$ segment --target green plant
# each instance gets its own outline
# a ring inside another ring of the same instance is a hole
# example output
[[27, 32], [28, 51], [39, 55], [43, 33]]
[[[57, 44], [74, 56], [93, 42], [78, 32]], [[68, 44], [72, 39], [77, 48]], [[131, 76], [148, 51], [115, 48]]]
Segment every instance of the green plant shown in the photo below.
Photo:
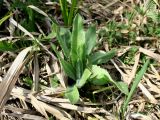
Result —
[[[98, 32], [99, 36], [108, 43], [110, 47], [117, 47], [117, 43], [119, 45], [128, 45], [130, 41], [136, 40], [135, 39], [136, 33], [134, 29], [132, 28], [131, 30], [131, 26], [126, 24], [127, 23], [116, 22], [115, 20], [111, 20], [113, 21], [108, 22], [105, 27], [101, 28]], [[127, 13], [125, 14], [129, 16], [129, 13]]]
[[[133, 7], [131, 11], [129, 10], [124, 11], [123, 16], [127, 21], [119, 22], [115, 20], [108, 21], [105, 27], [99, 30], [99, 33], [100, 37], [107, 41], [111, 48], [112, 47], [117, 44], [120, 45], [128, 45], [131, 43], [135, 43], [135, 40], [137, 36], [153, 36], [155, 37], [156, 35], [159, 36], [159, 28], [156, 26], [159, 26], [160, 14], [159, 14], [157, 6], [159, 6], [157, 0], [149, 0], [145, 1], [145, 4], [137, 5], [134, 7]], [[137, 18], [140, 20], [139, 23], [137, 23], [135, 22]], [[146, 19], [147, 23], [145, 21]]]
[[137, 88], [139, 83], [146, 71], [150, 62], [149, 58], [145, 63], [141, 69], [138, 73], [134, 80], [130, 91], [125, 101], [124, 102], [124, 103], [121, 108], [122, 114], [123, 117], [125, 111], [126, 111], [128, 104], [130, 101], [133, 95], [136, 90], [136, 88]]
[[78, 9], [77, 6], [78, 8], [77, 4], [78, 6], [78, 0], [71, 0], [71, 1], [70, 5], [72, 6], [68, 7], [68, 2], [69, 4], [68, 0], [59, 0], [60, 5], [62, 13], [62, 18], [63, 16], [64, 23], [66, 26], [70, 26], [72, 24], [73, 18], [76, 13]]
[[67, 76], [75, 81], [75, 83], [72, 87], [68, 87], [65, 95], [66, 95], [73, 104], [77, 102], [79, 99], [79, 95], [78, 88], [81, 88], [88, 82], [95, 85], [104, 85], [108, 83], [112, 83], [113, 84], [123, 92], [123, 93], [128, 94], [128, 88], [126, 84], [122, 82], [117, 82], [113, 80], [107, 71], [107, 70], [99, 66], [99, 64], [105, 63], [107, 62], [116, 55], [116, 50], [114, 49], [108, 52], [101, 51], [93, 52], [93, 48], [95, 47], [96, 43], [96, 29], [95, 25], [90, 26], [88, 30], [86, 32], [83, 28], [83, 21], [80, 15], [76, 15], [75, 20], [74, 18], [72, 33], [67, 29], [57, 27], [57, 39], [62, 50], [64, 56], [61, 56], [57, 48], [53, 43], [52, 47], [54, 51], [57, 55], [60, 62]]

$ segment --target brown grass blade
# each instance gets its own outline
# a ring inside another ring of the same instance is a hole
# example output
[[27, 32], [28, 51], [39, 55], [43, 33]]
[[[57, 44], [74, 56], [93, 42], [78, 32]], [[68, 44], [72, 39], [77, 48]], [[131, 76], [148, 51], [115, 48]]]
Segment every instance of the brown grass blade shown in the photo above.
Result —
[[33, 78], [33, 83], [34, 81], [33, 85], [33, 89], [34, 91], [38, 91], [39, 87], [39, 73], [40, 69], [39, 71], [39, 65], [37, 52], [35, 52], [34, 55], [34, 65]]
[[99, 113], [104, 113], [107, 119], [109, 118], [107, 117], [114, 119], [112, 120], [116, 120], [116, 117], [104, 109], [102, 108], [98, 108], [84, 107], [79, 106], [70, 104], [71, 103], [57, 103], [56, 105], [60, 107], [65, 109], [77, 111], [77, 112], [88, 113], [92, 114]]
[[144, 78], [146, 82], [149, 87], [149, 90], [156, 93], [160, 95], [160, 88], [159, 90], [158, 86], [155, 85], [151, 83], [151, 82], [148, 78]]
[[67, 99], [63, 98], [55, 98], [43, 95], [39, 96], [36, 97], [36, 98], [47, 103], [47, 102], [60, 103], [69, 103], [71, 102]]
[[36, 111], [38, 111], [43, 115], [47, 118], [45, 119], [49, 119], [49, 118], [44, 107], [41, 103], [41, 102], [36, 99], [33, 95], [29, 94], [29, 96], [31, 100], [32, 105], [38, 110]]
[[125, 47], [127, 48], [122, 48], [122, 50], [119, 50], [117, 56], [119, 57], [123, 55], [131, 49], [131, 47], [129, 46]]
[[96, 108], [86, 107], [82, 107], [75, 105], [69, 104], [71, 103], [58, 103], [55, 105], [58, 105], [60, 107], [71, 110], [74, 110], [85, 113], [106, 113], [108, 115], [109, 113], [109, 115], [111, 114], [104, 109], [102, 108]]
[[140, 83], [139, 82], [138, 86], [141, 90], [143, 94], [147, 97], [152, 104], [157, 104], [158, 102], [154, 97], [147, 89], [148, 88], [146, 88]]
[[[40, 108], [39, 110], [38, 106], [42, 106], [40, 107], [42, 108], [43, 107], [43, 109], [44, 110], [47, 111], [57, 118], [61, 120], [70, 120], [70, 119], [66, 117], [68, 117], [72, 118], [68, 113], [55, 107], [51, 105], [49, 105], [43, 102], [39, 101], [35, 98], [37, 103], [37, 105], [35, 106], [39, 112], [43, 114], [44, 116], [44, 111], [43, 111], [42, 110], [42, 109], [41, 110]], [[31, 97], [31, 102], [33, 105], [32, 99]]]
[[[23, 99], [28, 102], [32, 103], [33, 106], [43, 115], [46, 113], [43, 111], [46, 111], [53, 115], [54, 116], [58, 119], [63, 120], [71, 120], [73, 119], [71, 115], [70, 115], [66, 112], [60, 108], [58, 108], [54, 106], [48, 104], [46, 104], [51, 102], [52, 101], [48, 101], [44, 100], [45, 99], [49, 97], [44, 98], [40, 96], [42, 95], [35, 97], [33, 95], [29, 94], [29, 91], [23, 88], [17, 87], [12, 90], [12, 94], [15, 98], [16, 97], [20, 99]], [[43, 99], [38, 100], [37, 99], [38, 97], [38, 99], [41, 98]], [[41, 100], [43, 100], [43, 101], [44, 102], [40, 101]]]
[[117, 72], [118, 70], [121, 75], [123, 79], [122, 80], [126, 83], [128, 83], [128, 75], [124, 73], [114, 61], [115, 60], [111, 60], [111, 61], [117, 70]]
[[52, 66], [53, 66], [54, 70], [54, 72], [58, 72], [57, 73], [56, 75], [62, 86], [63, 87], [66, 89], [66, 86], [67, 80], [64, 74], [60, 69], [60, 65], [59, 67], [58, 62], [54, 62]]
[[24, 114], [20, 117], [23, 119], [28, 120], [26, 119], [33, 120], [47, 120], [42, 117], [36, 115]]
[[131, 72], [129, 76], [131, 77], [129, 77], [127, 83], [128, 81], [128, 85], [131, 83], [134, 78], [136, 74], [137, 69], [140, 57], [140, 53], [138, 53], [135, 57], [135, 62]]
[[[1, 113], [1, 116], [2, 114], [1, 120], [23, 120], [21, 119], [26, 120], [48, 120], [40, 116], [36, 115], [27, 114], [23, 114], [9, 113]], [[6, 116], [8, 117], [5, 117]]]
[[[73, 119], [72, 118], [67, 112], [66, 114], [66, 112], [55, 107], [42, 102], [41, 103], [45, 108], [46, 110], [57, 118], [61, 120], [69, 120], [69, 118], [65, 117], [67, 116], [70, 116], [70, 119]], [[63, 112], [62, 113], [62, 111], [63, 111]]]
[[159, 62], [160, 62], [160, 55], [153, 52], [149, 50], [143, 48], [139, 48], [139, 52], [140, 52], [150, 57]]
[[32, 49], [32, 47], [29, 47], [20, 52], [12, 64], [7, 73], [2, 81], [0, 85], [0, 92], [1, 90], [0, 99], [0, 109], [1, 111], [3, 107], [8, 99], [10, 95], [10, 93], [14, 86], [19, 76], [19, 73], [20, 75], [22, 69], [31, 56], [32, 53], [28, 54]]
[[49, 81], [50, 87], [52, 87], [52, 77], [50, 77], [54, 74], [57, 74], [54, 72], [53, 74], [52, 71], [48, 63], [47, 62], [45, 63], [46, 65], [45, 64], [47, 75], [43, 77], [48, 77]]
[[156, 77], [156, 78], [160, 79], [160, 74], [159, 73], [153, 65], [151, 63], [151, 68], [154, 73]]

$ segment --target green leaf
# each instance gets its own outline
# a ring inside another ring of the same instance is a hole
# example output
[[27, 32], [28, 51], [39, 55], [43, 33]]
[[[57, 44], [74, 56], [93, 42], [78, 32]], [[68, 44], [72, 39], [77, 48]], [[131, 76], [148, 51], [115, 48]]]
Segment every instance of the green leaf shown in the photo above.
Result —
[[91, 52], [96, 43], [96, 29], [95, 25], [93, 26], [91, 26], [88, 30], [85, 35], [86, 43], [86, 53], [88, 56]]
[[65, 95], [70, 101], [73, 105], [74, 104], [78, 102], [79, 98], [79, 94], [78, 90], [76, 86], [71, 87], [67, 88]]
[[29, 5], [28, 7], [34, 10], [40, 14], [46, 17], [50, 20], [49, 16], [42, 10], [39, 8], [33, 5]]
[[71, 4], [70, 11], [69, 9], [68, 21], [68, 25], [72, 25], [71, 24], [73, 20], [73, 17], [77, 11], [78, 9], [77, 4], [78, 6], [78, 0], [71, 0], [72, 3]]
[[13, 13], [9, 13], [9, 14], [5, 16], [1, 19], [0, 20], [0, 27], [2, 23], [6, 21], [6, 20], [10, 18], [10, 15], [11, 17]]
[[80, 79], [81, 75], [82, 77], [83, 69], [83, 62], [82, 61], [78, 59], [77, 62], [76, 67], [75, 65], [76, 71], [76, 78], [79, 79]]
[[53, 76], [55, 77], [51, 78], [51, 83], [50, 83], [52, 88], [57, 88], [59, 85], [59, 78], [58, 80], [57, 76]]
[[[60, 29], [61, 31], [57, 31], [57, 38], [60, 45], [64, 53], [64, 54], [68, 58], [70, 53], [69, 46], [68, 46], [68, 42], [70, 41], [70, 32], [67, 29]], [[60, 35], [61, 34], [61, 31], [65, 33], [63, 35]], [[62, 30], [63, 30], [63, 31]]]
[[114, 49], [108, 52], [100, 51], [99, 51], [92, 54], [89, 58], [89, 60], [90, 60], [92, 64], [100, 64], [108, 62], [109, 60], [113, 58], [116, 54], [116, 50]]
[[123, 82], [117, 82], [113, 80], [107, 71], [107, 70], [104, 69], [98, 66], [94, 65], [92, 67], [92, 74], [89, 81], [93, 84], [96, 85], [104, 85], [108, 83], [112, 83], [113, 84], [123, 93], [127, 95], [128, 95], [128, 88], [127, 84], [126, 84]]
[[75, 68], [76, 65], [78, 60], [83, 61], [85, 58], [85, 46], [84, 48], [85, 42], [85, 33], [83, 29], [83, 22], [81, 16], [78, 14], [77, 14], [74, 20], [73, 25], [73, 29], [71, 39], [71, 57], [72, 63]]
[[13, 44], [13, 43], [5, 41], [0, 41], [0, 51], [11, 51], [16, 50], [16, 48]]
[[128, 95], [129, 91], [128, 90], [128, 85], [126, 83], [122, 82], [115, 82], [116, 87], [119, 88], [120, 91], [125, 94]]
[[68, 13], [67, 0], [59, 0], [60, 5], [62, 13], [63, 18], [65, 25], [68, 25]]
[[146, 71], [150, 62], [149, 58], [145, 63], [141, 69], [138, 73], [134, 80], [130, 91], [125, 101], [124, 102], [124, 103], [121, 109], [122, 109], [122, 114], [126, 111], [128, 104], [130, 101], [133, 95], [137, 88], [139, 83]]
[[30, 86], [28, 87], [32, 87], [33, 83], [33, 80], [29, 77], [27, 77], [23, 79], [25, 85]]
[[56, 37], [56, 34], [53, 30], [50, 34], [49, 32], [49, 35], [43, 38], [45, 39], [49, 39], [50, 40]]
[[79, 88], [80, 88], [85, 84], [87, 80], [90, 76], [91, 75], [91, 71], [87, 68], [86, 68], [83, 73], [81, 78], [77, 80], [76, 86]]
[[110, 82], [114, 83], [113, 82], [113, 81], [111, 77], [107, 71], [107, 70], [104, 69], [96, 65], [93, 65], [92, 68], [92, 74], [89, 81], [93, 84], [96, 85], [104, 85]]
[[63, 59], [62, 58], [57, 50], [55, 45], [53, 44], [51, 44], [51, 46], [55, 52], [58, 57], [58, 59], [59, 59], [64, 71], [67, 75], [68, 76], [74, 80], [75, 80], [75, 70], [73, 66], [71, 66], [73, 65]]
[[71, 66], [73, 65], [68, 62], [62, 59], [60, 61], [64, 70], [64, 71], [68, 76], [74, 80], [76, 79], [75, 76], [75, 70], [73, 66]]

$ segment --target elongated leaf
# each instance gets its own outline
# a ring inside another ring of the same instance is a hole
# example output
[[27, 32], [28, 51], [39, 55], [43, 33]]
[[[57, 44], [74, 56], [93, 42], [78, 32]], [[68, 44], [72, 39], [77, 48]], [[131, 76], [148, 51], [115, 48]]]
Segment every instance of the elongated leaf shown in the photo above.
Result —
[[[69, 46], [70, 45], [67, 45], [70, 40], [70, 32], [67, 30], [63, 31], [65, 32], [64, 35], [60, 35], [60, 32], [62, 31], [57, 31], [57, 38], [60, 45], [63, 51], [65, 56], [68, 58], [70, 53]], [[64, 29], [63, 28], [63, 30], [64, 30]]]
[[9, 14], [5, 16], [1, 19], [0, 20], [0, 27], [1, 25], [1, 24], [7, 20], [7, 19], [11, 17], [13, 13], [9, 13]]
[[91, 52], [96, 43], [96, 29], [95, 25], [93, 26], [91, 26], [88, 30], [85, 35], [86, 43], [86, 53], [88, 56]]
[[113, 58], [116, 54], [116, 50], [114, 49], [108, 52], [100, 51], [99, 51], [92, 54], [89, 58], [89, 60], [90, 60], [92, 64], [100, 64], [108, 62], [109, 60]]
[[75, 70], [72, 65], [68, 62], [62, 59], [60, 60], [65, 73], [71, 78], [74, 80], [76, 79], [75, 76]]
[[84, 47], [85, 43], [85, 33], [83, 29], [83, 24], [81, 16], [78, 14], [77, 14], [74, 20], [73, 27], [72, 35], [71, 40], [71, 58], [73, 66], [75, 67], [77, 63], [77, 60], [83, 61], [83, 60], [85, 57]]
[[71, 66], [73, 65], [63, 59], [62, 58], [59, 53], [56, 49], [56, 46], [53, 44], [51, 44], [52, 47], [54, 51], [58, 57], [58, 59], [59, 59], [64, 71], [67, 75], [68, 76], [74, 80], [75, 80], [76, 76], [75, 78], [75, 70], [73, 66]]
[[20, 52], [14, 61], [5, 75], [5, 76], [0, 84], [0, 91], [4, 91], [0, 93], [0, 112], [9, 98], [11, 92], [14, 87], [16, 82], [19, 77], [20, 73], [21, 73], [23, 68], [27, 63], [31, 57], [33, 53], [32, 48], [33, 50], [33, 47], [29, 47]]
[[77, 63], [75, 69], [76, 67], [76, 79], [80, 79], [83, 73], [83, 62], [81, 60], [77, 60]]
[[33, 35], [22, 26], [12, 18], [8, 20], [10, 20], [10, 22], [15, 26], [19, 28], [17, 29], [19, 29], [25, 33], [25, 34], [29, 36], [34, 40], [36, 40]]
[[158, 0], [153, 0], [156, 4], [156, 5], [160, 6], [158, 2]]
[[68, 25], [72, 25], [70, 24], [72, 23], [74, 14], [76, 13], [78, 9], [77, 4], [78, 6], [78, 0], [70, 0], [72, 1], [71, 6], [68, 17]]
[[122, 107], [122, 113], [124, 113], [126, 111], [128, 104], [130, 101], [139, 83], [147, 69], [150, 62], [149, 58], [138, 73], [135, 79], [134, 80], [133, 84], [129, 93], [126, 100], [125, 101]]
[[59, 0], [62, 13], [63, 18], [65, 25], [68, 25], [68, 14], [67, 1], [65, 0]]
[[33, 5], [29, 5], [28, 7], [32, 9], [46, 17], [50, 19], [48, 15], [43, 11], [39, 8]]
[[46, 117], [46, 119], [49, 119], [45, 109], [43, 105], [41, 104], [40, 103], [34, 96], [30, 94], [29, 97], [30, 95], [32, 105], [36, 108], [36, 110], [40, 112], [40, 113]]
[[70, 101], [73, 105], [74, 104], [78, 102], [79, 98], [79, 94], [78, 90], [76, 86], [71, 87], [67, 88], [65, 95]]
[[76, 85], [79, 89], [80, 88], [85, 84], [87, 80], [90, 76], [91, 75], [91, 71], [87, 68], [86, 68], [83, 73], [82, 77], [78, 80], [77, 81]]

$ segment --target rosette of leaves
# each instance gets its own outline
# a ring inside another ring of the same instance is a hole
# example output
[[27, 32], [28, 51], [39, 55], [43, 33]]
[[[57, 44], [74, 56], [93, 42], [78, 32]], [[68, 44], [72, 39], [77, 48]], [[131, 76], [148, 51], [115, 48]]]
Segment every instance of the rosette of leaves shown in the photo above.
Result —
[[71, 102], [73, 104], [77, 103], [79, 99], [79, 94], [78, 90], [82, 87], [88, 82], [95, 85], [104, 85], [108, 83], [111, 83], [116, 86], [119, 90], [125, 94], [128, 94], [128, 86], [123, 82], [118, 82], [113, 80], [107, 70], [99, 66], [100, 64], [108, 62], [111, 59], [116, 55], [116, 50], [112, 50], [108, 52], [103, 51], [99, 51], [95, 52], [93, 50], [96, 44], [96, 29], [95, 25], [90, 26], [86, 31], [84, 30], [83, 25], [83, 21], [82, 17], [78, 14], [77, 14], [73, 22], [73, 27], [71, 33], [69, 29], [61, 28], [55, 28], [57, 29], [56, 36], [63, 53], [64, 56], [62, 57], [54, 44], [52, 44], [52, 47], [58, 58], [64, 71], [68, 77], [76, 81], [74, 85], [67, 88], [65, 95]]

